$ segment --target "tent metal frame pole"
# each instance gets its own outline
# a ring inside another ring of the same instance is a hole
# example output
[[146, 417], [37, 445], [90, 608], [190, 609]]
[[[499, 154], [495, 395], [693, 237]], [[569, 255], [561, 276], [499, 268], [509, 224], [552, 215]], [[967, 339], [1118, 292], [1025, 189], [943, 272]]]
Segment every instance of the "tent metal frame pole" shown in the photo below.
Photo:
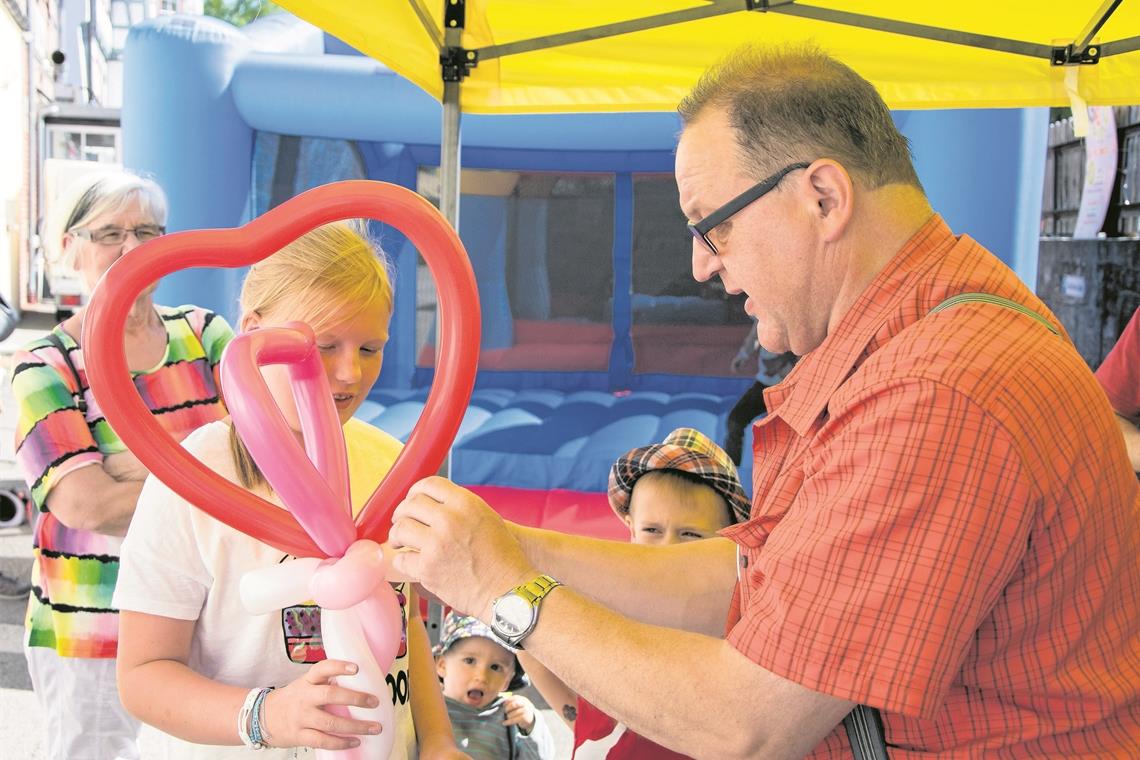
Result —
[[496, 58], [636, 32], [707, 18], [715, 17], [747, 10], [745, 0], [713, 0], [698, 7], [660, 14], [562, 33], [497, 45], [493, 45], [478, 49], [479, 60]]
[[459, 217], [461, 131], [460, 82], [444, 82], [442, 106], [442, 120], [440, 154], [440, 210], [452, 227], [458, 230]]
[[1112, 55], [1118, 55], [1133, 52], [1140, 50], [1140, 36], [1132, 37], [1105, 43], [1100, 45], [1101, 53], [1101, 57], [1108, 57]]
[[435, 48], [440, 49], [444, 44], [442, 36], [435, 26], [430, 13], [423, 1], [424, 0], [408, 0], [409, 4], [419, 20], [421, 25], [431, 40]]
[[860, 14], [801, 5], [790, 4], [768, 8], [769, 12], [877, 31], [995, 51], [1046, 59], [1051, 59], [1052, 46], [913, 23]]
[[1093, 38], [1116, 9], [1121, 4], [1122, 0], [1105, 0], [1079, 34], [1076, 35], [1074, 46], [1076, 50], [1083, 53], [1089, 46]]
[[[636, 19], [480, 48], [475, 50], [479, 60], [487, 60], [659, 28], [685, 22], [740, 12], [774, 13], [911, 37], [1048, 60], [1054, 60], [1054, 46], [968, 32], [798, 4], [793, 0], [770, 2], [763, 0], [713, 0], [698, 7], [654, 15]], [[1089, 40], [1098, 31], [1122, 0], [1106, 0], [1078, 38]], [[1102, 44], [1100, 57], [1135, 50], [1140, 38], [1130, 38]]]
[[[465, 0], [445, 0], [443, 40], [444, 48], [441, 48], [441, 77], [443, 81], [442, 115], [439, 176], [440, 182], [439, 210], [455, 231], [459, 232], [461, 152], [461, 83], [466, 71], [462, 66], [457, 68], [449, 65], [444, 55], [445, 50], [458, 51], [465, 22]], [[450, 446], [441, 467], [441, 472], [450, 479], [452, 475], [452, 455]], [[440, 333], [439, 308], [437, 303], [436, 314], [437, 337]], [[439, 346], [441, 342], [437, 340], [436, 368], [439, 366]], [[442, 608], [439, 619], [442, 627]]]

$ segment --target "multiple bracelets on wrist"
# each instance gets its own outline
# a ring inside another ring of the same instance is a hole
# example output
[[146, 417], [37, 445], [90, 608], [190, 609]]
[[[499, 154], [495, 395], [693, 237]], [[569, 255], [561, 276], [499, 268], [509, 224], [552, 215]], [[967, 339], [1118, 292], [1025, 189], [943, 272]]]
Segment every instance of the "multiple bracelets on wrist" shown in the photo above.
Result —
[[238, 736], [247, 748], [258, 750], [269, 747], [269, 737], [264, 727], [264, 704], [266, 696], [274, 687], [252, 688], [247, 695], [238, 714], [237, 723]]

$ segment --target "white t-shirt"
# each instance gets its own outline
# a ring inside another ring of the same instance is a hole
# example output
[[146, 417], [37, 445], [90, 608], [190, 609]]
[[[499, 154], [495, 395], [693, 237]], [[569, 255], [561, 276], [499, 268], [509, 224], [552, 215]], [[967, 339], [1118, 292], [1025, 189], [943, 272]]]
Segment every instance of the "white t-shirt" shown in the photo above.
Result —
[[[123, 548], [113, 604], [115, 608], [196, 622], [188, 663], [195, 672], [223, 683], [245, 687], [282, 686], [303, 675], [313, 663], [325, 658], [320, 644], [319, 608], [312, 606], [293, 607], [274, 614], [252, 615], [245, 610], [239, 595], [239, 580], [248, 571], [290, 560], [294, 557], [221, 523], [180, 497], [152, 476], [145, 482]], [[399, 440], [355, 418], [344, 427], [354, 510], [363, 506], [402, 449]], [[404, 613], [404, 638], [389, 675], [398, 733], [391, 756], [392, 760], [412, 760], [418, 756], [410, 703], [407, 643], [408, 605], [404, 583], [396, 587]], [[157, 743], [163, 746], [161, 757], [182, 760], [219, 760], [233, 758], [280, 760], [313, 756], [311, 750], [279, 749], [256, 751], [239, 746], [194, 745], [163, 733]], [[229, 447], [229, 423], [220, 421], [203, 426], [186, 438], [183, 446], [214, 471], [233, 482], [238, 482]], [[280, 505], [278, 498], [259, 493]]]

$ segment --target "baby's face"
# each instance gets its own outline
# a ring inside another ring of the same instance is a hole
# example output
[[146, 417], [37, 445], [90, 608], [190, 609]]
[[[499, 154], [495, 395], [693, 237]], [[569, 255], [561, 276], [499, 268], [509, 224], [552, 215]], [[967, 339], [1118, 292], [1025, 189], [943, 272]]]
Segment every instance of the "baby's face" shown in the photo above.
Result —
[[711, 486], [656, 477], [651, 472], [638, 479], [632, 491], [628, 514], [624, 519], [630, 530], [632, 544], [663, 545], [681, 543], [712, 537], [729, 524], [727, 503]]
[[514, 657], [508, 650], [486, 638], [479, 636], [473, 636], [455, 642], [437, 661], [437, 673], [443, 681], [443, 693], [448, 697], [480, 709], [491, 703], [506, 688], [514, 674]]

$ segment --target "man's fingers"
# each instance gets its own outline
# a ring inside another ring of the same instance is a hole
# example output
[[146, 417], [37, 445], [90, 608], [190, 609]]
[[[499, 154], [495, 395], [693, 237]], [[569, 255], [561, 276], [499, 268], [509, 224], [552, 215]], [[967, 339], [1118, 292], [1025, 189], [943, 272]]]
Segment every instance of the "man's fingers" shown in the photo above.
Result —
[[440, 514], [442, 503], [422, 493], [414, 493], [410, 490], [408, 495], [397, 506], [392, 515], [393, 524], [402, 519], [409, 518], [426, 525], [431, 525], [433, 519]]
[[444, 502], [460, 489], [447, 479], [440, 476], [430, 476], [420, 480], [411, 486], [408, 493], [409, 498], [415, 495], [423, 495], [437, 502]]
[[415, 550], [406, 548], [398, 548], [386, 543], [384, 554], [384, 577], [388, 582], [393, 583], [415, 581], [417, 578], [400, 571], [397, 567], [396, 562], [396, 558], [403, 554], [411, 553], [416, 554]]
[[420, 553], [414, 550], [401, 550], [392, 557], [392, 565], [395, 575], [416, 581], [418, 586], [418, 581], [421, 577]]
[[[424, 548], [432, 536], [432, 531], [428, 524], [408, 514], [400, 515], [400, 507], [398, 507], [394, 516], [393, 526], [389, 533], [389, 542], [395, 550], [394, 564], [403, 552], [402, 550], [410, 549], [418, 552]], [[394, 566], [400, 568], [399, 563]]]

